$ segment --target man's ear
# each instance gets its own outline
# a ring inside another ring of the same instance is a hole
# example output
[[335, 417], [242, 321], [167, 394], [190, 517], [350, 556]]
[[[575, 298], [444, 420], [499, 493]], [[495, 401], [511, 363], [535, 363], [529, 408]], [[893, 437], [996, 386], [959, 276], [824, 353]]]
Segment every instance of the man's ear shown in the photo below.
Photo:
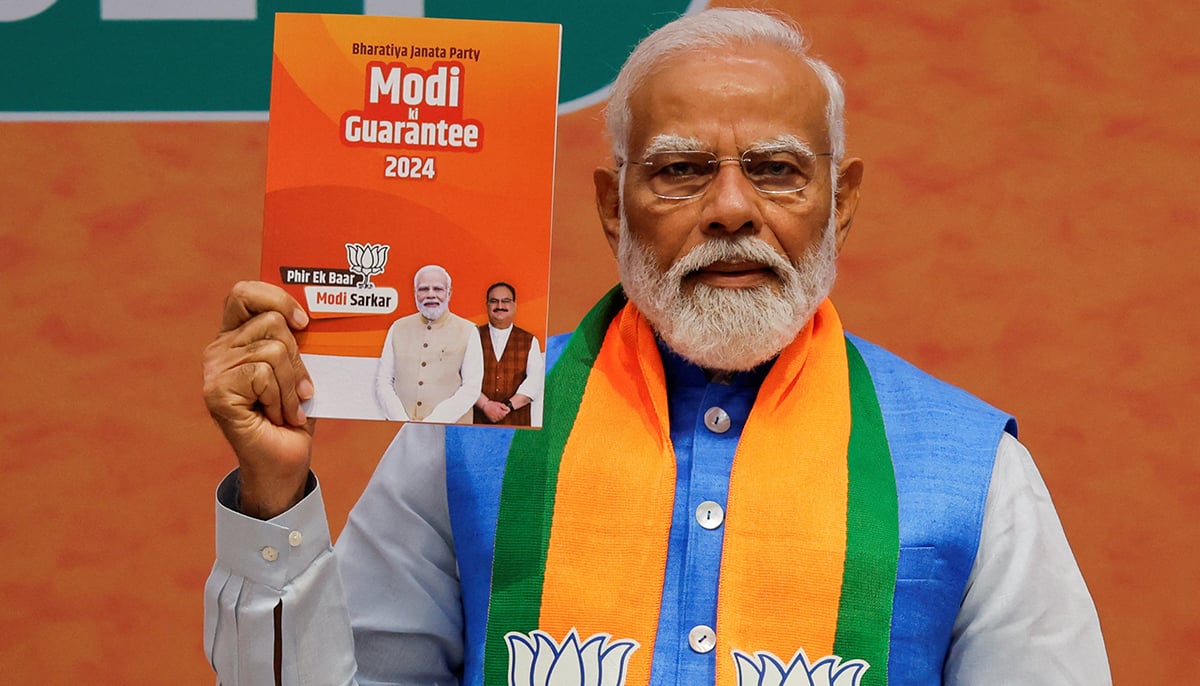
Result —
[[620, 236], [620, 192], [619, 173], [616, 169], [600, 167], [594, 170], [593, 175], [595, 190], [596, 205], [603, 230], [614, 256], [616, 255]]
[[836, 244], [839, 254], [848, 235], [859, 202], [864, 168], [863, 161], [859, 158], [846, 158], [840, 164], [836, 181], [838, 185], [838, 189], [835, 202], [836, 220]]

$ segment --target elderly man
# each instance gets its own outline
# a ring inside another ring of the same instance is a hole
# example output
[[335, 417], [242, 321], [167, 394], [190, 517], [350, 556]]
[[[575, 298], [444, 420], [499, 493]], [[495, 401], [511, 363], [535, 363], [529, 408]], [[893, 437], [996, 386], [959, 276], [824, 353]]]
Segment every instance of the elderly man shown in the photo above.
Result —
[[483, 376], [482, 350], [474, 326], [470, 321], [449, 312], [452, 284], [450, 274], [439, 265], [427, 265], [418, 270], [414, 277], [414, 296], [418, 312], [395, 321], [389, 328], [380, 358], [376, 381], [376, 395], [387, 419], [402, 421], [412, 420], [445, 423], [471, 423], [473, 403], [479, 394]]
[[[298, 402], [312, 391], [287, 333], [306, 324], [286, 295], [260, 284], [238, 287], [226, 308], [226, 344], [210, 352], [209, 407], [235, 448], [241, 469], [220, 486], [219, 557], [208, 590], [209, 649], [224, 683], [267, 683], [277, 660], [283, 683], [570, 684], [1087, 685], [1110, 683], [1097, 615], [1041, 481], [1008, 416], [846, 333], [826, 296], [859, 198], [863, 161], [845, 155], [840, 82], [827, 66], [806, 54], [798, 31], [774, 19], [749, 11], [711, 10], [670, 23], [639, 44], [614, 84], [607, 114], [617, 164], [594, 173], [601, 222], [619, 263], [622, 286], [601, 300], [566, 343], [550, 340], [545, 427], [539, 432], [407, 426], [398, 434], [331, 553], [317, 485], [308, 470], [310, 439]], [[276, 342], [260, 353], [228, 351], [266, 333]], [[233, 369], [254, 360], [257, 386]]]
[[517, 303], [515, 286], [499, 281], [486, 290], [486, 303], [489, 321], [478, 328], [484, 356], [484, 383], [482, 391], [475, 404], [474, 419], [475, 424], [492, 424], [514, 426], [541, 426], [541, 416], [533, 417], [534, 401], [541, 397], [544, 380], [544, 363], [539, 342], [532, 334], [513, 324]]

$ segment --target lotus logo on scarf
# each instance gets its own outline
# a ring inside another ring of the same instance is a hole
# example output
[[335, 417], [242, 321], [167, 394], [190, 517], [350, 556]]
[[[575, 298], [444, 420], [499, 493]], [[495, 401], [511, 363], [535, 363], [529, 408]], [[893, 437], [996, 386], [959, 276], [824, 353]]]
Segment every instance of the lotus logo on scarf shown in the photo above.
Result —
[[601, 633], [592, 636], [582, 643], [573, 627], [563, 641], [558, 644], [548, 633], [536, 629], [528, 635], [512, 631], [505, 635], [509, 656], [509, 686], [623, 686], [629, 657], [640, 645], [634, 640], [609, 641], [610, 635]]
[[801, 648], [787, 665], [770, 652], [760, 651], [750, 655], [737, 650], [731, 651], [738, 671], [738, 686], [859, 686], [863, 675], [870, 665], [866, 661], [858, 659], [843, 662], [839, 656], [827, 656], [811, 664]]

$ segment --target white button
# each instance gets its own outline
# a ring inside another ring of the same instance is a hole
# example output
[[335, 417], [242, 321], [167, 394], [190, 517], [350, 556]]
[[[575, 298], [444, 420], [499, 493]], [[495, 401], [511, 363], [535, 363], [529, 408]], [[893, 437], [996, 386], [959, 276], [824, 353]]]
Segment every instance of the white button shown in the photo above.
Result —
[[266, 546], [261, 549], [261, 554], [264, 560], [268, 562], [273, 562], [277, 560], [279, 556], [278, 550], [271, 546]]
[[715, 647], [716, 638], [715, 633], [712, 628], [704, 625], [697, 625], [690, 630], [689, 635], [689, 644], [692, 650], [698, 653], [706, 653], [712, 651]]
[[724, 513], [722, 507], [717, 503], [713, 501], [704, 501], [697, 507], [695, 516], [699, 525], [705, 529], [712, 530], [720, 527], [723, 522]]
[[718, 434], [727, 432], [731, 425], [730, 415], [720, 407], [710, 407], [706, 412], [704, 416], [705, 426], [711, 431]]
[[302, 534], [299, 530], [294, 530], [289, 533], [288, 540], [290, 546], [294, 548], [300, 546], [302, 542], [303, 538]]

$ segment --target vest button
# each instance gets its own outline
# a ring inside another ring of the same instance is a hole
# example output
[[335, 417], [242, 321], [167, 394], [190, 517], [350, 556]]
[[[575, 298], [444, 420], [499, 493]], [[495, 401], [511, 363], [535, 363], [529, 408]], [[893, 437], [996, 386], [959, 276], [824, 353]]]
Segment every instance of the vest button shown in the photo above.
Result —
[[689, 644], [692, 650], [701, 654], [710, 652], [715, 648], [716, 640], [715, 632], [710, 627], [703, 625], [697, 625], [691, 629], [688, 636]]
[[722, 507], [717, 503], [713, 501], [703, 501], [697, 508], [695, 514], [696, 519], [700, 526], [707, 530], [713, 530], [719, 528], [723, 522], [724, 514]]
[[423, 385], [423, 380], [419, 380], [418, 383], [419, 386]]
[[714, 406], [708, 409], [704, 415], [705, 426], [714, 433], [722, 434], [729, 430], [731, 426], [731, 421], [730, 417], [726, 411], [719, 407]]

